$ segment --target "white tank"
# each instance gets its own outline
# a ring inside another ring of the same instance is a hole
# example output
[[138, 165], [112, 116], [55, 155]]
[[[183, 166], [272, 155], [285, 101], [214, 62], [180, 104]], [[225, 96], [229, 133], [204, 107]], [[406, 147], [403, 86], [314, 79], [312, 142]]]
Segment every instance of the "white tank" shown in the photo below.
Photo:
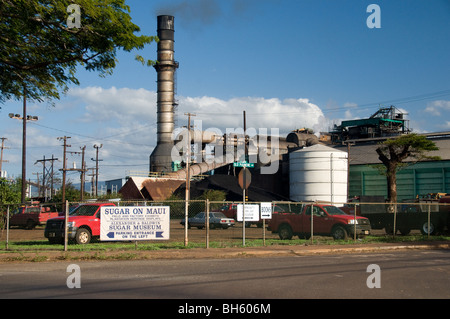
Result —
[[320, 144], [318, 144], [290, 153], [289, 158], [290, 171], [289, 175], [290, 181], [290, 196], [291, 200], [300, 201], [313, 201], [332, 202], [339, 206], [343, 203], [347, 202], [348, 158], [347, 152], [340, 151]]

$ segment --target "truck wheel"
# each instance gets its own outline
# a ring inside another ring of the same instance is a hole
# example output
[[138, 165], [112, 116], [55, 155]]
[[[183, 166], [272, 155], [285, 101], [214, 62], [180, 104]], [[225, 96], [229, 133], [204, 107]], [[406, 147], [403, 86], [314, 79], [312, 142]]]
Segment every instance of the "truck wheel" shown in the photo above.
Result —
[[389, 225], [387, 225], [386, 224], [385, 229], [386, 234], [391, 235], [393, 235], [394, 234], [393, 230], [393, 226]]
[[335, 226], [332, 231], [332, 237], [336, 240], [345, 240], [348, 238], [348, 234], [345, 228], [341, 226]]
[[35, 229], [35, 222], [31, 219], [27, 220], [27, 222], [25, 228], [29, 230], [33, 229], [34, 227]]
[[406, 236], [410, 234], [411, 230], [412, 229], [408, 228], [404, 227], [406, 228], [400, 228], [399, 230], [401, 234], [401, 235]]
[[89, 230], [85, 228], [79, 228], [77, 231], [75, 238], [77, 244], [86, 244], [90, 243], [91, 239], [91, 234]]
[[291, 238], [292, 240], [293, 234], [291, 227], [288, 225], [285, 224], [280, 226], [278, 231], [280, 239], [284, 240], [286, 239], [290, 240]]
[[311, 234], [309, 233], [302, 233], [298, 235], [299, 239], [304, 239], [309, 240], [311, 238]]
[[[428, 222], [425, 222], [422, 226], [420, 230], [421, 230], [422, 235], [428, 235]], [[430, 223], [430, 225], [429, 229], [430, 235], [433, 235], [435, 232], [435, 228], [433, 224], [434, 223]]]
[[48, 238], [49, 242], [49, 244], [63, 244], [64, 242], [64, 240], [59, 238]]

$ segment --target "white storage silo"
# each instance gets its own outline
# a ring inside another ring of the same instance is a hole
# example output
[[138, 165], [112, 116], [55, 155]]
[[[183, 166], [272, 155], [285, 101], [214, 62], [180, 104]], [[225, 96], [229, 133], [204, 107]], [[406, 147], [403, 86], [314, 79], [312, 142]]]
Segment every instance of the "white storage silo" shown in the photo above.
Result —
[[289, 156], [290, 199], [297, 201], [315, 201], [332, 202], [339, 206], [339, 203], [343, 203], [347, 202], [348, 158], [347, 152], [340, 151], [320, 144], [318, 144], [290, 153]]

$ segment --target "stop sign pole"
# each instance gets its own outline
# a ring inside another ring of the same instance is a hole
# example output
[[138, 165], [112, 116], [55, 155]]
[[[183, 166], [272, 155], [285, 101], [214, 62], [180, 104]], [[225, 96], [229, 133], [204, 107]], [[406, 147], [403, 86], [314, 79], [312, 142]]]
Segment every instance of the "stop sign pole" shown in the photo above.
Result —
[[[243, 183], [242, 187], [243, 189], [243, 246], [245, 246], [245, 214], [246, 194], [246, 190], [248, 187], [250, 183], [251, 178], [250, 177], [250, 172], [246, 169], [248, 168], [244, 166], [242, 170], [243, 178], [242, 177]], [[244, 157], [245, 161], [247, 161], [248, 151], [247, 139], [246, 130], [246, 113], [247, 112], [243, 111], [244, 141]], [[247, 172], [249, 174], [248, 183], [247, 180]]]
[[244, 166], [242, 170], [240, 172], [238, 176], [238, 181], [240, 186], [243, 190], [243, 246], [245, 246], [245, 213], [246, 195], [246, 191], [248, 188], [250, 184], [251, 180], [251, 174], [249, 170]]
[[246, 175], [247, 168], [244, 167], [242, 170], [243, 174], [243, 212], [243, 229], [243, 245], [245, 248], [245, 215], [246, 195], [246, 187], [247, 189], [246, 177], [247, 173]]

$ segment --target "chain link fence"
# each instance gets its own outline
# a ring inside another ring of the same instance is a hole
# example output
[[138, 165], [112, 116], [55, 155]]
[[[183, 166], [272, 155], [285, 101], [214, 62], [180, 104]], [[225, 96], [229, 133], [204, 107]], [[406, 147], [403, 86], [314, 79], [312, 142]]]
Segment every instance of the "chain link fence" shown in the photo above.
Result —
[[[422, 235], [426, 236], [447, 235], [450, 229], [450, 204], [433, 201], [390, 204], [386, 203], [365, 203], [361, 202], [345, 203], [291, 202], [273, 202], [269, 203], [247, 202], [244, 210], [242, 202], [235, 202], [199, 200], [190, 200], [187, 206], [185, 200], [177, 201], [113, 201], [108, 203], [119, 207], [140, 206], [170, 206], [170, 237], [167, 242], [190, 244], [197, 244], [203, 247], [210, 247], [211, 243], [216, 247], [235, 245], [244, 245], [250, 241], [264, 245], [267, 240], [279, 241], [292, 239], [296, 236], [302, 239], [312, 240], [321, 236], [355, 240], [368, 236], [391, 236]], [[65, 236], [63, 225], [65, 221], [64, 207], [62, 203], [39, 205], [0, 205], [1, 218], [0, 223], [1, 230], [0, 239], [7, 250], [10, 242], [45, 243], [65, 243], [61, 239], [53, 241], [46, 230], [57, 217], [61, 220], [59, 226]], [[83, 225], [70, 225], [70, 215], [77, 207], [99, 203], [93, 202], [67, 202], [69, 227], [75, 226], [71, 230], [75, 237], [75, 230], [84, 227]], [[262, 219], [260, 213], [264, 205], [270, 205], [269, 219]], [[89, 224], [90, 242], [94, 242], [98, 234]], [[73, 237], [68, 240], [69, 244], [78, 242]], [[95, 215], [98, 219], [100, 225], [100, 215]]]

